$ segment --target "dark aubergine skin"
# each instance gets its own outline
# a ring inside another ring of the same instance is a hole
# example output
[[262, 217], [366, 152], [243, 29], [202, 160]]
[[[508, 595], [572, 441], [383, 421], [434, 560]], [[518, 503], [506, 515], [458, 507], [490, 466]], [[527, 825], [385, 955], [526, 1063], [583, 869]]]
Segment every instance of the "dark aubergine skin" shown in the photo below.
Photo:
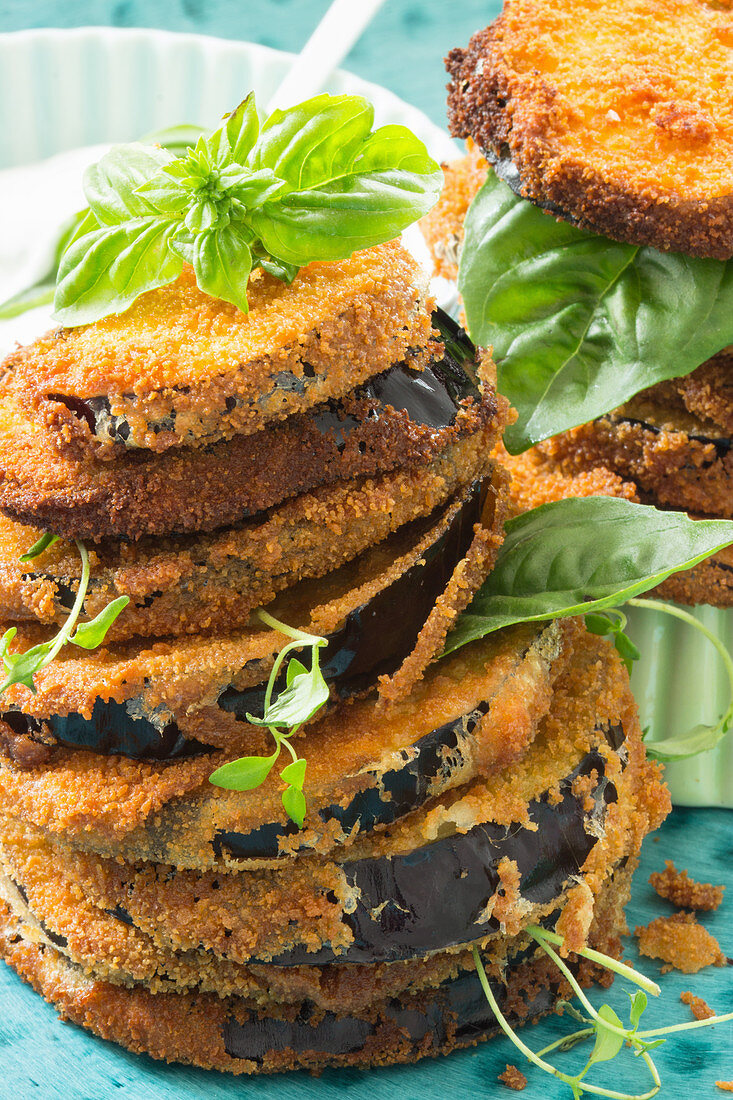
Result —
[[[585, 795], [575, 796], [572, 788], [575, 777], [596, 774], [593, 815], [602, 823], [607, 805], [618, 800], [615, 786], [605, 777], [605, 758], [593, 749], [560, 784], [561, 800], [552, 806], [546, 794], [528, 804], [529, 817], [538, 827], [534, 832], [516, 822], [508, 827], [489, 822], [479, 824], [465, 833], [444, 838], [402, 855], [345, 861], [339, 864], [357, 899], [354, 910], [341, 918], [354, 937], [350, 945], [339, 950], [327, 945], [314, 952], [301, 945], [270, 959], [250, 960], [284, 966], [389, 962], [413, 958], [474, 941], [500, 928], [497, 918], [481, 916], [500, 882], [498, 866], [503, 857], [516, 861], [521, 877], [521, 897], [534, 904], [546, 904], [556, 899], [571, 876], [577, 874], [598, 839], [586, 831]], [[623, 731], [618, 726], [602, 730], [612, 745], [623, 743]]]
[[[331, 1012], [323, 1013], [315, 1024], [310, 1021], [315, 1009], [306, 1001], [295, 1020], [274, 1019], [255, 1013], [243, 1020], [230, 1017], [225, 1021], [222, 1032], [226, 1052], [230, 1057], [262, 1062], [268, 1053], [286, 1050], [304, 1054], [339, 1056], [358, 1053], [379, 1030], [380, 1025], [396, 1025], [416, 1055], [435, 1054], [447, 1043], [452, 1047], [469, 1044], [497, 1033], [499, 1029], [495, 1016], [484, 995], [477, 973], [464, 971], [455, 978], [444, 982], [434, 989], [406, 999], [394, 998], [384, 1007], [379, 1024], [359, 1015], [340, 1017]], [[551, 988], [543, 986], [527, 1005], [527, 1015], [520, 1018], [511, 1012], [505, 1015], [516, 1026], [550, 1011], [557, 996]], [[489, 981], [500, 1009], [504, 1008], [508, 990], [503, 982]]]
[[[468, 397], [479, 398], [475, 366], [475, 348], [465, 333], [444, 311], [437, 309], [433, 315], [433, 327], [437, 329], [446, 343], [445, 358], [435, 361], [422, 372], [410, 369], [404, 362], [396, 364], [353, 391], [360, 398], [372, 398], [377, 402], [373, 416], [389, 405], [399, 410], [405, 410], [416, 424], [436, 429], [448, 427], [454, 422], [460, 401]], [[51, 393], [50, 398], [63, 404], [79, 419], [85, 420], [92, 434], [96, 436], [101, 421], [105, 423], [105, 435], [126, 447], [130, 429], [125, 416], [112, 416], [109, 399], [103, 396], [83, 398]], [[356, 421], [343, 413], [340, 400], [330, 399], [315, 408], [315, 422], [323, 433], [332, 432], [344, 439]], [[304, 382], [289, 372], [280, 372], [275, 378], [275, 389], [299, 393], [305, 392]], [[174, 430], [176, 415], [173, 410], [170, 415], [150, 427], [156, 433]], [[226, 410], [230, 412], [243, 402], [228, 397]], [[180, 392], [186, 392], [185, 388], [173, 387]]]
[[[411, 651], [421, 629], [459, 561], [464, 557], [473, 537], [473, 526], [480, 518], [488, 489], [483, 483], [476, 483], [443, 534], [421, 556], [422, 565], [414, 565], [365, 604], [351, 611], [340, 628], [330, 636], [321, 659], [322, 672], [338, 699], [344, 700], [372, 689], [380, 675], [393, 673]], [[13, 709], [0, 712], [0, 719], [16, 734], [47, 742], [49, 736], [66, 747], [88, 749], [102, 755], [123, 755], [134, 759], [163, 761], [215, 751], [212, 747], [185, 736], [174, 720], [159, 728], [145, 718], [131, 716], [125, 703], [97, 698], [89, 720], [78, 713], [38, 719]], [[217, 706], [244, 722], [248, 713], [263, 713], [265, 684], [243, 691], [228, 687], [219, 695]], [[434, 515], [414, 523], [428, 528], [439, 518]], [[284, 678], [276, 686], [277, 692], [284, 687]]]

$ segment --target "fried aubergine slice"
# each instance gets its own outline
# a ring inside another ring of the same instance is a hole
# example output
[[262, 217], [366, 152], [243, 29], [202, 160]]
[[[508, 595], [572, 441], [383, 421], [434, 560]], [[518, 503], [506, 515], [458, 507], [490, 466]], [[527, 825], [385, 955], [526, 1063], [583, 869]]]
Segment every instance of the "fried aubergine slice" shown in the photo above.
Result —
[[[24, 919], [0, 901], [0, 955], [68, 1020], [80, 1024], [99, 1036], [155, 1058], [239, 1074], [271, 1073], [300, 1068], [319, 1070], [327, 1066], [368, 1066], [409, 1062], [475, 1044], [499, 1033], [496, 1018], [484, 998], [471, 955], [434, 956], [412, 965], [413, 973], [422, 974], [425, 988], [397, 990], [383, 975], [412, 964], [353, 967], [340, 983], [330, 968], [289, 968], [287, 976], [276, 977], [272, 967], [251, 967], [246, 995], [225, 996], [203, 992], [154, 992], [139, 982], [128, 988], [87, 974], [82, 966], [74, 963], [38, 929], [34, 918]], [[514, 1028], [551, 1010], [559, 999], [571, 996], [571, 988], [546, 956], [526, 952], [526, 936], [507, 940], [505, 949], [483, 958], [497, 1003]], [[625, 929], [623, 906], [628, 896], [630, 869], [627, 865], [602, 887], [594, 901], [588, 945], [620, 958], [620, 935]], [[586, 960], [570, 956], [569, 963], [582, 986], [604, 978], [604, 972]], [[376, 993], [372, 1000], [353, 1003], [352, 992], [363, 976]], [[300, 973], [301, 1000], [274, 1000], [279, 991], [290, 992]], [[267, 1006], [255, 995], [272, 982], [273, 1000]], [[324, 987], [330, 991], [325, 1006], [318, 997]]]
[[594, 0], [558, 5], [552, 0], [507, 0], [502, 15], [489, 27], [473, 36], [467, 49], [453, 49], [446, 61], [451, 80], [448, 101], [451, 130], [455, 136], [472, 137], [504, 179], [518, 194], [585, 229], [635, 244], [725, 260], [733, 256], [733, 131], [730, 108], [733, 85], [729, 54], [733, 41], [729, 5], [699, 0], [609, 0], [600, 11]]
[[79, 328], [57, 330], [11, 355], [5, 365], [17, 378], [22, 401], [54, 445], [76, 457], [116, 458], [137, 447], [160, 453], [176, 446], [201, 447], [238, 435], [259, 431], [264, 425], [338, 397], [402, 360], [417, 368], [425, 363], [431, 324], [418, 265], [398, 242], [389, 242], [336, 263], [315, 263], [301, 269], [290, 285], [258, 270], [249, 284], [249, 313], [199, 290], [190, 267], [174, 284], [145, 293], [125, 312]]
[[[580, 469], [549, 456], [536, 447], [516, 456], [507, 454], [501, 446], [495, 453], [510, 474], [509, 515], [515, 515], [549, 502], [567, 498], [599, 495], [621, 497], [638, 503], [641, 493], [633, 481], [625, 480], [601, 464]], [[690, 569], [675, 574], [650, 591], [650, 595], [693, 606], [707, 604], [720, 608], [733, 607], [733, 548], [727, 547]], [[646, 502], [659, 507], [659, 502], [645, 494]], [[706, 518], [692, 514], [691, 518]]]
[[[245, 523], [208, 534], [164, 538], [148, 536], [136, 542], [104, 541], [89, 547], [91, 575], [82, 617], [91, 619], [113, 599], [125, 594], [131, 600], [106, 635], [108, 643], [129, 638], [219, 632], [245, 626], [251, 611], [270, 602], [279, 592], [307, 578], [326, 575], [412, 521], [427, 516], [461, 496], [473, 482], [491, 474], [494, 431], [488, 427], [445, 447], [424, 466], [402, 469], [374, 477], [349, 479], [303, 493]], [[0, 516], [0, 620], [64, 623], [75, 600], [81, 573], [81, 558], [73, 544], [57, 542], [30, 563], [19, 559], [36, 540], [39, 532]]]
[[[142, 987], [154, 994], [198, 992], [247, 998], [262, 1011], [307, 1000], [319, 1009], [340, 1013], [364, 1010], [376, 1000], [422, 991], [429, 992], [461, 972], [475, 970], [471, 948], [437, 953], [418, 959], [388, 963], [288, 967], [237, 963], [204, 950], [180, 951], [158, 946], [141, 930], [82, 897], [70, 877], [54, 864], [54, 847], [38, 833], [6, 820], [2, 824], [0, 904], [8, 907], [21, 937], [41, 947], [54, 949], [88, 978], [130, 988]], [[617, 923], [627, 899], [634, 859], [629, 858], [623, 869], [617, 869], [593, 901], [593, 920], [587, 941], [595, 945], [598, 928], [606, 927], [606, 942], [615, 956], [619, 950], [618, 933], [624, 926]], [[526, 957], [534, 947], [523, 933], [491, 942], [491, 971], [505, 968], [519, 951]]]
[[650, 398], [651, 390], [602, 417], [537, 445], [540, 452], [570, 470], [582, 470], [597, 466], [603, 466], [634, 482], [643, 501], [651, 500], [663, 506], [721, 518], [733, 518], [733, 441], [711, 421], [705, 421], [683, 409], [663, 405]]
[[[53, 863], [91, 904], [148, 935], [158, 947], [179, 951], [206, 950], [235, 962], [289, 966], [394, 962], [519, 933], [527, 924], [548, 918], [571, 893], [574, 897], [566, 934], [581, 947], [594, 895], [621, 859], [636, 856], [643, 838], [669, 811], [669, 798], [656, 766], [646, 760], [625, 670], [606, 642], [592, 642], [558, 679], [551, 708], [525, 755], [504, 768], [440, 796], [386, 831], [373, 831], [329, 858], [299, 857], [274, 870], [196, 872], [162, 864], [123, 862], [119, 855], [101, 857], [52, 839]], [[24, 880], [22, 844], [14, 857], [5, 852], [6, 871]], [[449, 891], [452, 905], [440, 904]]]
[[113, 463], [76, 459], [59, 454], [41, 426], [22, 412], [16, 382], [9, 384], [0, 399], [0, 509], [13, 520], [48, 529], [64, 537], [97, 540], [208, 531], [233, 524], [300, 493], [345, 478], [371, 476], [405, 466], [427, 463], [446, 446], [481, 430], [502, 431], [508, 407], [496, 397], [490, 382], [494, 366], [488, 357], [478, 358], [469, 339], [446, 314], [435, 314], [440, 339], [431, 342], [431, 361], [419, 372], [401, 363], [339, 400], [326, 403], [248, 435], [202, 449], [179, 448], [162, 455], [138, 452]]
[[[305, 737], [296, 743], [307, 760], [309, 815], [300, 831], [283, 811], [280, 780], [273, 772], [257, 790], [244, 795], [207, 783], [193, 787], [186, 797], [163, 801], [174, 770], [186, 775], [190, 761], [185, 758], [152, 774], [148, 768], [124, 768], [130, 789], [115, 789], [119, 762], [99, 757], [91, 762], [68, 753], [56, 755], [57, 777], [82, 769], [88, 790], [98, 792], [67, 814], [54, 801], [55, 778], [37, 773], [27, 778], [41, 800], [33, 811], [50, 826], [84, 842], [80, 825], [86, 821], [87, 842], [106, 852], [193, 867], [221, 864], [238, 868], [277, 865], [305, 852], [327, 852], [337, 846], [350, 845], [361, 835], [393, 824], [438, 795], [523, 756], [551, 702], [554, 682], [572, 657], [576, 630], [554, 624], [511, 631], [433, 667], [407, 699], [383, 709], [372, 698], [339, 708], [309, 725]], [[240, 735], [241, 749], [229, 747], [221, 758], [207, 756], [210, 770], [234, 755], [270, 751], [259, 731], [246, 727]], [[146, 781], [157, 808], [153, 816], [139, 810], [136, 795]], [[235, 703], [235, 692], [228, 691], [225, 706]]]
[[[35, 692], [16, 684], [3, 695], [0, 732], [14, 759], [31, 766], [45, 761], [58, 743], [147, 760], [195, 755], [212, 747], [244, 747], [253, 736], [259, 744], [263, 731], [250, 728], [245, 715], [263, 712], [265, 687], [275, 656], [288, 639], [284, 634], [264, 626], [255, 615], [252, 625], [233, 633], [160, 640], [142, 646], [139, 639], [82, 654], [70, 646], [35, 676]], [[444, 510], [407, 525], [390, 538], [328, 576], [296, 585], [267, 608], [278, 620], [326, 638], [319, 663], [334, 700], [354, 698], [378, 687], [396, 698], [408, 693], [440, 650], [448, 629], [483, 580], [503, 539], [505, 476], [497, 473], [497, 484], [477, 483]], [[22, 650], [45, 639], [47, 632], [30, 627], [19, 630], [12, 644]], [[285, 686], [284, 671], [274, 687], [278, 693]]]

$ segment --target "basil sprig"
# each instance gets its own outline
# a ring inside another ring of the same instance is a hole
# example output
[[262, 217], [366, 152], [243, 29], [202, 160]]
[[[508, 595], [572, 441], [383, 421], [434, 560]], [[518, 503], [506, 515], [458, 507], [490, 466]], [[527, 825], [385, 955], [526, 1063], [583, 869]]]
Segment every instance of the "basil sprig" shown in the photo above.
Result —
[[505, 540], [497, 558], [496, 565], [446, 641], [446, 653], [512, 624], [580, 615], [613, 607], [654, 587], [675, 572], [688, 569], [733, 542], [733, 520], [692, 520], [684, 513], [662, 511], [620, 499], [600, 496], [585, 498], [570, 498], [540, 506], [509, 521], [505, 528]]
[[693, 257], [613, 241], [557, 220], [520, 198], [491, 172], [468, 212], [458, 281], [471, 337], [477, 344], [493, 346], [498, 372], [498, 388], [518, 410], [518, 421], [505, 432], [505, 442], [511, 453], [518, 453], [546, 438], [600, 416], [657, 382], [689, 374], [715, 353], [733, 342], [733, 263]]
[[259, 266], [279, 278], [291, 282], [300, 267], [311, 262], [343, 260], [356, 251], [392, 239], [431, 208], [439, 194], [443, 174], [417, 137], [404, 127], [391, 125], [372, 131], [374, 109], [363, 97], [320, 95], [287, 110], [274, 112], [261, 127], [252, 93], [211, 134], [202, 137], [179, 158], [161, 148], [136, 143], [116, 146], [85, 174], [84, 187], [89, 209], [61, 257], [54, 303], [55, 319], [69, 327], [78, 326], [127, 309], [140, 294], [176, 280], [185, 262], [193, 266], [199, 289], [247, 311], [247, 284], [252, 269]]

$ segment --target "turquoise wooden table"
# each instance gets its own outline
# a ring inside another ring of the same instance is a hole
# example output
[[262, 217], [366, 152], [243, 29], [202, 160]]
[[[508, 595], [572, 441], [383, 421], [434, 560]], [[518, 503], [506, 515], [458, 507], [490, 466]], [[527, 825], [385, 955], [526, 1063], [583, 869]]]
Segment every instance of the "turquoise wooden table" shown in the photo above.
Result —
[[[54, 1011], [0, 964], [0, 1100], [169, 1100], [198, 1097], [221, 1100], [247, 1095], [257, 1100], [325, 1100], [346, 1096], [351, 1100], [425, 1100], [512, 1095], [496, 1081], [507, 1062], [523, 1065], [506, 1039], [441, 1060], [388, 1070], [326, 1072], [319, 1078], [294, 1074], [276, 1078], [244, 1079], [158, 1064], [148, 1058], [133, 1056], [58, 1020]], [[297, 50], [327, 5], [327, 0], [0, 0], [0, 32], [36, 27], [71, 27], [84, 25], [139, 26], [210, 34]], [[465, 44], [473, 30], [486, 24], [499, 8], [495, 0], [390, 0], [343, 66], [386, 87], [423, 109], [436, 123], [443, 124], [445, 76], [441, 58], [452, 46]], [[628, 914], [631, 926], [672, 910], [650, 890], [648, 876], [669, 858], [703, 880], [727, 883], [729, 897], [719, 912], [704, 919], [727, 953], [733, 954], [733, 811], [676, 810], [657, 836], [647, 839]], [[733, 1025], [727, 1024], [666, 1043], [657, 1053], [665, 1098], [724, 1096], [715, 1088], [715, 1079], [733, 1079]], [[689, 1009], [679, 1001], [681, 991], [692, 988], [720, 1013], [733, 1010], [733, 972], [728, 968], [707, 970], [692, 978], [670, 973], [661, 977], [663, 996], [648, 1009], [649, 1028], [691, 1019]], [[632, 1057], [626, 1054], [605, 1071], [603, 1084], [621, 1090], [643, 1092], [649, 1086]], [[570, 1094], [567, 1088], [538, 1072], [530, 1069], [526, 1100], [555, 1100]], [[524, 1033], [536, 1050], [562, 1035], [571, 1025], [554, 1017]], [[618, 979], [611, 991], [592, 994], [596, 1006], [607, 999], [625, 1019], [627, 1002], [624, 984]], [[645, 959], [643, 970], [658, 979], [659, 966]], [[569, 1054], [562, 1064], [572, 1068], [580, 1055]], [[628, 940], [628, 958], [637, 961], [633, 940]]]

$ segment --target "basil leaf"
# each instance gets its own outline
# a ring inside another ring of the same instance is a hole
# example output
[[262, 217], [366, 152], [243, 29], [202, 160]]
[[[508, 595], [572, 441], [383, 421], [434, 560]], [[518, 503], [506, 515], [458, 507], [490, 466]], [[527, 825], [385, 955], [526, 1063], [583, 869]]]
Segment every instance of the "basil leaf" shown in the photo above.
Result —
[[44, 659], [51, 650], [52, 642], [41, 643], [32, 647], [23, 653], [17, 654], [8, 654], [5, 642], [6, 634], [3, 640], [3, 649], [2, 658], [7, 672], [6, 687], [16, 683], [26, 686], [35, 694], [35, 686], [33, 680], [33, 674], [43, 666]]
[[213, 165], [224, 167], [233, 163], [242, 165], [255, 144], [259, 133], [259, 119], [257, 113], [254, 93], [250, 93], [229, 115], [225, 116], [224, 124], [210, 135], [206, 142], [206, 149]]
[[206, 293], [234, 304], [244, 313], [248, 313], [247, 286], [252, 266], [252, 257], [248, 244], [233, 226], [196, 235], [193, 247], [193, 264], [198, 287]]
[[642, 389], [669, 378], [686, 375], [733, 340], [733, 263], [692, 257], [615, 242], [559, 221], [517, 196], [491, 173], [468, 212], [458, 282], [472, 339], [480, 345], [492, 345], [498, 369], [498, 387], [519, 412], [518, 422], [505, 432], [505, 444], [514, 454], [545, 438], [595, 418], [620, 405]]
[[161, 149], [136, 143], [131, 143], [114, 147], [95, 164], [87, 168], [84, 177], [84, 191], [90, 208], [101, 225], [114, 226], [138, 217], [145, 217], [156, 212], [155, 207], [137, 190], [162, 166], [168, 164], [174, 159], [172, 155]]
[[302, 791], [293, 786], [288, 786], [282, 794], [281, 798], [283, 806], [289, 816], [299, 828], [303, 827], [307, 807], [305, 797]]
[[25, 562], [30, 561], [34, 559], [59, 540], [59, 536], [46, 532], [23, 554], [19, 557], [18, 561]]
[[349, 171], [372, 127], [374, 112], [372, 105], [363, 97], [350, 95], [334, 96], [322, 94], [285, 110], [275, 110], [264, 124], [249, 164], [253, 169], [270, 168], [276, 176], [299, 190], [317, 187]]
[[219, 173], [220, 186], [226, 189], [227, 195], [241, 203], [246, 209], [254, 209], [273, 199], [284, 191], [287, 186], [283, 180], [278, 179], [270, 169], [262, 169], [255, 172], [244, 170], [235, 164]]
[[[626, 1037], [624, 1033], [619, 1034], [604, 1027], [597, 1021], [596, 1026], [596, 1037], [594, 1046], [589, 1058], [589, 1064], [594, 1064], [599, 1062], [611, 1060], [616, 1057], [623, 1045]], [[601, 1020], [612, 1024], [619, 1028], [623, 1029], [623, 1024], [613, 1009], [609, 1005], [603, 1004], [598, 1011], [598, 1015]]]
[[603, 609], [652, 588], [674, 572], [689, 568], [733, 542], [733, 520], [691, 520], [685, 513], [669, 512], [619, 499], [599, 497], [565, 499], [538, 507], [509, 521], [495, 567], [447, 639], [445, 653], [511, 624], [577, 615]]
[[262, 784], [269, 774], [279, 754], [279, 748], [271, 757], [250, 756], [231, 761], [217, 769], [209, 777], [209, 781], [213, 784], [230, 790], [245, 791], [254, 789]]
[[175, 215], [181, 213], [191, 201], [191, 193], [174, 174], [164, 168], [158, 171], [143, 184], [137, 188], [135, 194], [143, 197], [155, 211], [167, 215]]
[[682, 734], [659, 740], [647, 741], [644, 737], [646, 753], [649, 758], [665, 762], [670, 762], [691, 757], [715, 748], [727, 733], [727, 729], [719, 723], [714, 726], [700, 723]]
[[74, 634], [69, 640], [71, 643], [87, 650], [95, 649], [103, 642], [109, 629], [129, 602], [129, 596], [120, 596], [108, 604], [94, 619], [79, 625]]
[[305, 776], [306, 766], [306, 759], [299, 759], [292, 762], [282, 769], [280, 776], [285, 782], [302, 791]]
[[54, 318], [63, 324], [78, 325], [93, 322], [113, 312], [124, 312], [142, 292], [174, 282], [182, 270], [182, 259], [170, 250], [169, 243], [179, 223], [156, 216], [131, 221], [119, 226], [103, 226], [80, 237], [67, 249], [62, 258], [54, 303]]

